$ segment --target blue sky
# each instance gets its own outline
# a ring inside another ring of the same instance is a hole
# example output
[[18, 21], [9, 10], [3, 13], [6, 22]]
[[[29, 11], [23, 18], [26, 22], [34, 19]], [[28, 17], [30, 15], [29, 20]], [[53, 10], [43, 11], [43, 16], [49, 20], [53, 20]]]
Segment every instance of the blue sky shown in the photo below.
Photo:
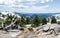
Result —
[[0, 11], [6, 11], [15, 12], [19, 12], [22, 13], [20, 12], [27, 13], [53, 13], [60, 12], [60, 0], [0, 0]]

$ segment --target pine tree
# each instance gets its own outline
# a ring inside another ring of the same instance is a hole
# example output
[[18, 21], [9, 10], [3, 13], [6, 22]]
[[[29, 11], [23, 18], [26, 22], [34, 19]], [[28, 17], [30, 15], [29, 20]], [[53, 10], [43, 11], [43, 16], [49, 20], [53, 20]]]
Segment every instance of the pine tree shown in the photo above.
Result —
[[[5, 22], [7, 25], [11, 24], [12, 20], [13, 22], [14, 15], [9, 14], [11, 15], [9, 15], [8, 13], [6, 20], [5, 18]], [[15, 20], [15, 19], [14, 18], [14, 20]]]
[[18, 19], [15, 23], [16, 25], [20, 25], [20, 19]]
[[42, 25], [47, 24], [47, 20], [48, 19], [44, 18], [42, 20]]
[[37, 16], [35, 16], [32, 21], [32, 27], [38, 27], [40, 24], [40, 18]]
[[26, 17], [26, 24], [30, 24], [30, 18], [28, 17]]
[[57, 23], [57, 21], [55, 17], [53, 16], [51, 20], [51, 23]]
[[2, 22], [5, 22], [3, 21], [5, 20], [0, 18], [0, 28], [2, 24]]
[[11, 22], [10, 19], [9, 21], [7, 17], [5, 20], [5, 22], [8, 26]]
[[26, 23], [26, 22], [23, 16], [22, 16], [20, 21], [20, 25], [21, 27], [25, 27]]

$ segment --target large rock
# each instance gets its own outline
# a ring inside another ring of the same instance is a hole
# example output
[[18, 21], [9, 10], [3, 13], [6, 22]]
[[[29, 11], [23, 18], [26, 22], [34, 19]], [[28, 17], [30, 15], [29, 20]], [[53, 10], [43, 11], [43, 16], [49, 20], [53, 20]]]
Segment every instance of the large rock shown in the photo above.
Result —
[[[36, 31], [30, 32], [28, 28], [25, 28], [23, 33], [18, 36], [21, 38], [58, 38], [60, 35], [56, 36], [54, 35], [59, 34], [60, 30], [60, 25], [56, 24], [52, 24], [48, 25], [49, 24], [45, 25], [44, 25], [40, 27], [34, 28], [32, 29]], [[45, 32], [43, 32], [44, 29]], [[37, 29], [38, 29], [38, 30], [37, 31]]]
[[50, 27], [50, 29], [54, 29], [56, 27], [60, 25], [56, 24], [52, 24], [48, 27]]
[[54, 31], [56, 35], [59, 34], [60, 30], [60, 26], [59, 25], [55, 27], [54, 30]]
[[48, 25], [43, 25], [43, 31], [47, 32], [50, 28], [50, 26]]

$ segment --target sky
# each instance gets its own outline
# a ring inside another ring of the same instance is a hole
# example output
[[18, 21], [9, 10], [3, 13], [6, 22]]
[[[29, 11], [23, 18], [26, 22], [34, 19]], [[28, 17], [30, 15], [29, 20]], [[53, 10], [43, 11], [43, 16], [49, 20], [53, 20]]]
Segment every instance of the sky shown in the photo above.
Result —
[[0, 0], [0, 11], [8, 11], [13, 12], [26, 13], [55, 13], [60, 12], [60, 0]]

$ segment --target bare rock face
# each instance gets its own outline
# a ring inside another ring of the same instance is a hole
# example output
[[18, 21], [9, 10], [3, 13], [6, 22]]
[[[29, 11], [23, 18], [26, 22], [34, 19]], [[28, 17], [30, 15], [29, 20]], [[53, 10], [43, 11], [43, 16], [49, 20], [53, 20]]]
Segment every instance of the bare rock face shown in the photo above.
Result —
[[43, 31], [46, 32], [50, 29], [50, 26], [48, 25], [44, 25], [43, 27]]
[[27, 34], [23, 37], [26, 38], [33, 38], [33, 35], [31, 34]]
[[57, 33], [58, 32], [60, 32], [60, 25], [56, 24], [52, 24], [50, 25], [44, 25], [43, 27], [43, 31], [46, 32], [52, 30]]
[[33, 34], [32, 33], [33, 29], [31, 28], [24, 28], [24, 31], [21, 33], [17, 34], [17, 36], [15, 37], [20, 38], [33, 38]]
[[55, 34], [58, 35], [60, 32], [60, 26], [56, 26], [54, 29]]
[[36, 28], [35, 29], [34, 27], [32, 32], [31, 30], [32, 28], [26, 28], [25, 27], [24, 32], [22, 32], [19, 36], [19, 38], [60, 38], [60, 25], [56, 24], [52, 24], [48, 25], [49, 24], [45, 25], [44, 25], [40, 27], [40, 26]]
[[38, 33], [38, 37], [41, 38], [59, 38], [60, 36], [60, 25], [56, 24], [53, 24], [49, 25], [44, 25], [42, 29], [41, 31], [41, 29], [35, 32]]

